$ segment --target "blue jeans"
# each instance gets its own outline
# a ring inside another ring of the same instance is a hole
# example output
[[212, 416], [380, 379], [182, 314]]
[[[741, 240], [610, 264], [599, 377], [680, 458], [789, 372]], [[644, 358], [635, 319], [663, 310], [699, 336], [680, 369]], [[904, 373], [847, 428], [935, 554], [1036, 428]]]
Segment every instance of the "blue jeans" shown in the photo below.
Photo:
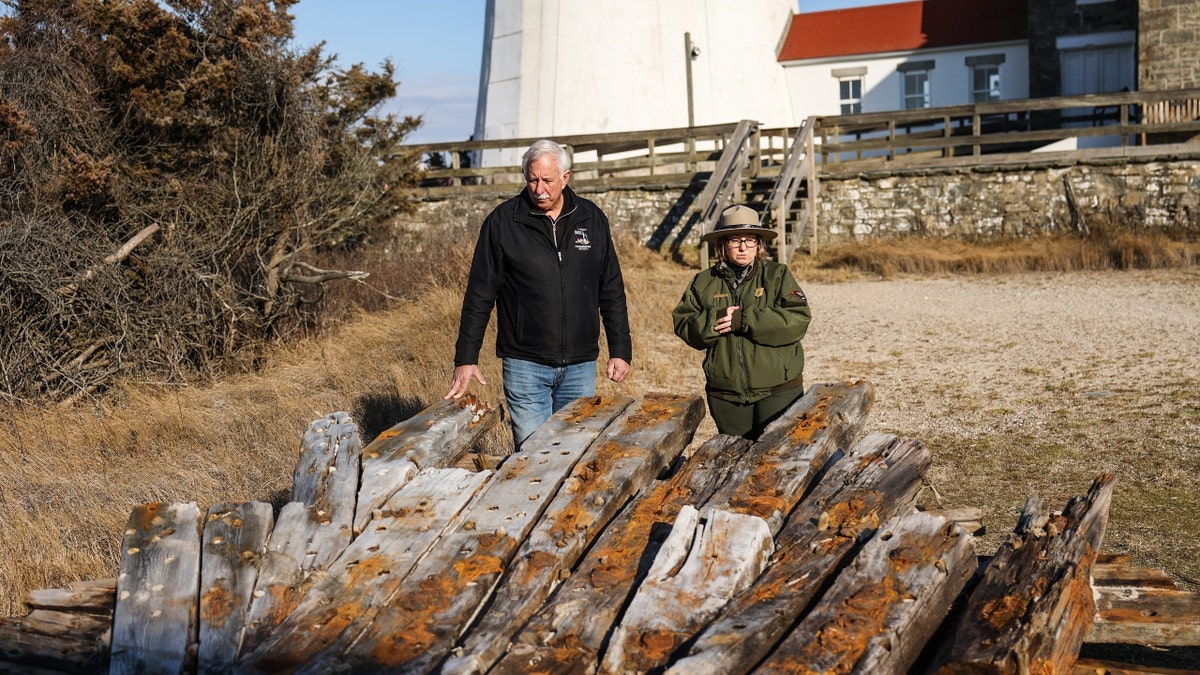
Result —
[[514, 450], [520, 450], [522, 443], [555, 412], [574, 400], [595, 394], [596, 376], [596, 363], [591, 361], [561, 367], [549, 366], [528, 361], [508, 358], [502, 360], [503, 385], [514, 439]]

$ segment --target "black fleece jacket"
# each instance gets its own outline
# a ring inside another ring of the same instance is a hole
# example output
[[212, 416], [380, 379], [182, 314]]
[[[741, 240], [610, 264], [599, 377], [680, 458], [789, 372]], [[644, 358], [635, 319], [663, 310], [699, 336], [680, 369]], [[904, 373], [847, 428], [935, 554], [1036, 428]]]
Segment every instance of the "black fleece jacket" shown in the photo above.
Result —
[[566, 188], [561, 216], [555, 222], [533, 205], [526, 190], [495, 208], [483, 222], [476, 246], [463, 302], [454, 366], [477, 364], [486, 326], [495, 305], [498, 319], [496, 353], [499, 358], [513, 358], [561, 367], [598, 358], [600, 322], [602, 316], [610, 358], [621, 358], [632, 363], [632, 348], [623, 280], [607, 217], [594, 203]]

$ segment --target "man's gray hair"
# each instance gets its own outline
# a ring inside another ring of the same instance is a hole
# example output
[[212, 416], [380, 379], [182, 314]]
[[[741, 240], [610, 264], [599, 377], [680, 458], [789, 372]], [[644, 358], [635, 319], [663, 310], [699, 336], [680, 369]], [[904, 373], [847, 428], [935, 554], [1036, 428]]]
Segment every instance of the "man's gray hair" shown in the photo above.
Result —
[[537, 159], [543, 156], [553, 156], [556, 160], [560, 176], [570, 170], [572, 162], [569, 153], [560, 145], [550, 140], [543, 139], [535, 142], [526, 150], [522, 157], [522, 170], [524, 177], [528, 178], [530, 165]]

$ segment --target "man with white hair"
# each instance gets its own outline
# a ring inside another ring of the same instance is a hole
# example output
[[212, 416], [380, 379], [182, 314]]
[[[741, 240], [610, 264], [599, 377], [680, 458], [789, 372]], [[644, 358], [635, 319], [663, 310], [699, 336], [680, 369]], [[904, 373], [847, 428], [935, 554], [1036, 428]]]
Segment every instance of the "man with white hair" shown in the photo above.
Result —
[[466, 393], [472, 380], [487, 384], [477, 363], [485, 330], [494, 306], [498, 317], [496, 353], [502, 360], [503, 386], [516, 449], [556, 411], [577, 398], [594, 395], [601, 320], [607, 337], [609, 359], [605, 372], [610, 381], [623, 382], [631, 370], [632, 348], [623, 280], [607, 217], [596, 204], [575, 194], [568, 186], [572, 158], [561, 145], [549, 140], [539, 140], [523, 154], [522, 165], [527, 187], [494, 209], [483, 222], [476, 246], [463, 302], [451, 387], [445, 399], [458, 399]]

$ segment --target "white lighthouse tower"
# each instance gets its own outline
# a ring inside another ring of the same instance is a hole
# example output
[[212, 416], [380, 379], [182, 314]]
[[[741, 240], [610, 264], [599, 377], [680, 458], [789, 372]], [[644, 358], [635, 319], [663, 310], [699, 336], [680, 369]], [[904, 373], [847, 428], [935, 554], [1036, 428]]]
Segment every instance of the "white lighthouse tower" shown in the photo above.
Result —
[[476, 140], [546, 137], [706, 125], [753, 119], [770, 128], [796, 125], [783, 71], [776, 58], [797, 0], [488, 0], [475, 135]]

